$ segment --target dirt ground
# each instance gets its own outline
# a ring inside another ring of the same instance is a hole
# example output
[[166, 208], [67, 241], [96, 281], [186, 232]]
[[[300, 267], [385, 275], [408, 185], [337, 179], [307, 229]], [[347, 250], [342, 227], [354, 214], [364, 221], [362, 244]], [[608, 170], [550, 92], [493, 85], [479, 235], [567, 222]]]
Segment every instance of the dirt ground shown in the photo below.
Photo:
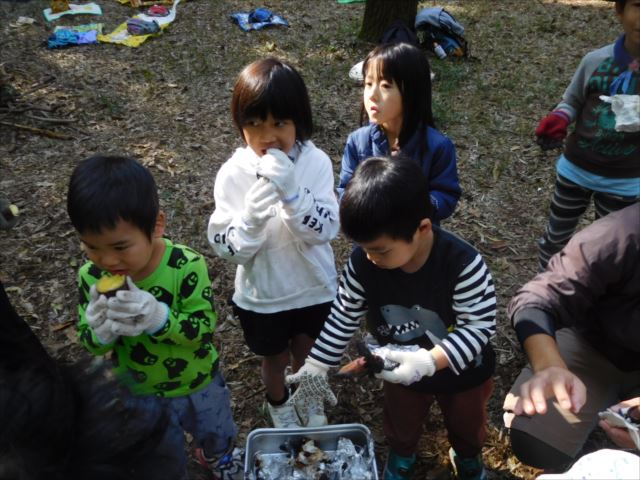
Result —
[[[243, 65], [261, 56], [274, 55], [292, 62], [303, 75], [311, 95], [315, 124], [314, 142], [332, 157], [337, 175], [346, 136], [357, 127], [361, 88], [349, 80], [347, 71], [373, 47], [356, 39], [365, 4], [339, 5], [334, 0], [300, 1], [272, 0], [262, 4], [236, 0], [192, 0], [179, 4], [177, 18], [164, 34], [136, 48], [103, 44], [48, 51], [45, 42], [55, 25], [72, 25], [100, 21], [108, 33], [135, 11], [112, 0], [100, 0], [102, 17], [65, 17], [50, 25], [41, 14], [49, 2], [38, 0], [0, 0], [0, 61], [19, 96], [8, 108], [0, 108], [0, 195], [9, 197], [21, 210], [20, 222], [12, 231], [0, 232], [0, 277], [20, 315], [24, 316], [53, 355], [69, 362], [86, 354], [75, 338], [76, 270], [83, 261], [76, 236], [66, 214], [65, 194], [70, 173], [79, 160], [95, 153], [128, 154], [148, 165], [159, 184], [162, 206], [168, 217], [168, 233], [174, 240], [191, 246], [206, 255], [217, 296], [219, 315], [218, 341], [226, 378], [233, 393], [235, 418], [241, 429], [240, 445], [252, 429], [268, 426], [262, 412], [263, 392], [259, 379], [259, 359], [250, 353], [225, 301], [233, 288], [234, 268], [214, 256], [206, 240], [206, 223], [214, 207], [211, 188], [218, 168], [242, 142], [230, 121], [229, 104], [233, 80]], [[493, 342], [498, 358], [494, 394], [489, 406], [489, 437], [483, 455], [493, 478], [532, 478], [536, 472], [520, 464], [511, 453], [502, 423], [501, 402], [524, 361], [504, 313], [506, 303], [519, 286], [535, 273], [535, 240], [544, 228], [558, 151], [541, 152], [532, 135], [539, 119], [558, 101], [581, 57], [589, 50], [613, 41], [620, 32], [611, 3], [600, 0], [446, 0], [421, 2], [421, 7], [444, 5], [465, 27], [473, 58], [463, 61], [430, 59], [435, 73], [434, 104], [437, 125], [456, 143], [463, 196], [454, 215], [442, 225], [467, 239], [482, 252], [493, 274], [499, 301], [498, 332]], [[376, 380], [333, 380], [340, 404], [328, 412], [331, 423], [364, 423], [372, 429], [380, 462], [387, 451], [381, 429], [381, 386]], [[447, 442], [442, 423], [436, 414], [421, 442], [416, 478], [445, 478]], [[291, 27], [244, 33], [229, 20], [229, 14], [263, 5], [287, 18]], [[351, 247], [341, 237], [334, 242], [338, 266], [342, 265]], [[33, 25], [17, 25], [20, 15], [36, 19]], [[590, 444], [603, 445], [602, 435], [595, 435]], [[196, 465], [192, 468], [196, 478], [206, 478]], [[24, 125], [47, 131], [38, 133], [24, 129]]]

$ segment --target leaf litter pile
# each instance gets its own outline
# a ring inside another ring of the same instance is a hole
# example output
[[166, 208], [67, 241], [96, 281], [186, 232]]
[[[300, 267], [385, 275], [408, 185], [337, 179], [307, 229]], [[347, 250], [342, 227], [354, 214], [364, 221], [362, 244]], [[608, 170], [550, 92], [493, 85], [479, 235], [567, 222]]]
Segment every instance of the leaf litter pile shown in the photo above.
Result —
[[[205, 254], [217, 297], [219, 320], [217, 338], [226, 379], [232, 392], [234, 415], [240, 429], [239, 446], [253, 428], [268, 427], [263, 408], [264, 391], [259, 380], [260, 360], [245, 347], [242, 332], [226, 302], [233, 289], [234, 268], [214, 256], [206, 241], [206, 224], [213, 209], [212, 188], [217, 169], [242, 142], [228, 114], [232, 85], [242, 66], [260, 57], [274, 55], [288, 60], [301, 71], [310, 93], [316, 129], [312, 140], [332, 158], [337, 175], [346, 136], [358, 126], [361, 88], [348, 79], [349, 69], [374, 46], [356, 39], [365, 4], [341, 5], [332, 0], [305, 2], [273, 0], [263, 5], [287, 19], [292, 26], [245, 33], [229, 21], [229, 14], [248, 9], [248, 2], [192, 0], [180, 4], [176, 20], [162, 35], [136, 49], [104, 44], [48, 51], [44, 45], [53, 28], [42, 16], [43, 1], [0, 2], [0, 193], [20, 207], [20, 221], [13, 230], [0, 232], [0, 276], [15, 306], [53, 355], [69, 362], [87, 355], [75, 339], [76, 271], [83, 261], [77, 238], [66, 214], [65, 196], [69, 175], [79, 160], [97, 153], [128, 154], [149, 167], [157, 180], [171, 238]], [[438, 127], [455, 142], [463, 193], [455, 214], [442, 226], [462, 236], [482, 252], [494, 276], [499, 303], [498, 332], [493, 342], [498, 358], [494, 393], [489, 405], [489, 436], [483, 453], [492, 478], [530, 478], [537, 472], [520, 464], [511, 453], [502, 423], [502, 400], [525, 361], [505, 316], [505, 305], [518, 287], [535, 274], [535, 242], [544, 227], [559, 149], [542, 153], [532, 134], [538, 121], [559, 99], [584, 53], [614, 40], [620, 31], [611, 3], [599, 0], [502, 0], [420, 2], [420, 7], [445, 6], [465, 27], [473, 58], [462, 61], [430, 59], [434, 73], [434, 110]], [[367, 376], [331, 380], [340, 402], [328, 412], [331, 423], [363, 423], [373, 431], [380, 468], [386, 451], [382, 428], [381, 382]], [[447, 437], [436, 405], [426, 434], [422, 436], [415, 478], [447, 478]], [[101, 18], [63, 17], [54, 25], [71, 25], [101, 21], [107, 33], [136, 11], [113, 0], [101, 0]], [[344, 263], [352, 246], [340, 237], [333, 244], [339, 269]], [[597, 448], [607, 443], [603, 434], [593, 434], [586, 448]], [[191, 472], [195, 478], [208, 478], [194, 461]], [[358, 356], [352, 345], [344, 364]], [[19, 22], [20, 17], [31, 17], [35, 22]]]

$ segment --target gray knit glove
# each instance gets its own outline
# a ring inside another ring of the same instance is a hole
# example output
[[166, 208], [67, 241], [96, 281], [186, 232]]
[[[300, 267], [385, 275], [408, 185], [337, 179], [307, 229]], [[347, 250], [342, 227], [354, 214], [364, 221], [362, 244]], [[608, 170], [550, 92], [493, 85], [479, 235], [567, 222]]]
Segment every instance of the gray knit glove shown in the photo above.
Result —
[[314, 400], [328, 403], [333, 406], [337, 404], [337, 399], [329, 386], [327, 379], [328, 366], [308, 356], [304, 364], [300, 370], [294, 374], [287, 376], [285, 380], [287, 385], [298, 384], [298, 387], [291, 397], [291, 400], [299, 404], [307, 405]]

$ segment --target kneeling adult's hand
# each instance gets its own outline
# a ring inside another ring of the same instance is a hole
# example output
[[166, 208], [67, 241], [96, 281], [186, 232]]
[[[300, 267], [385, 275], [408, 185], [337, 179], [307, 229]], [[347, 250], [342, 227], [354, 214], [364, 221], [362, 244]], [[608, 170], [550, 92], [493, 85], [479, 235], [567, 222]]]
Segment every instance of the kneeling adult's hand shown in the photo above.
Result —
[[611, 425], [607, 420], [600, 420], [599, 425], [616, 445], [623, 448], [640, 450], [640, 396], [632, 399], [626, 400], [608, 408], [618, 413], [626, 413], [626, 416], [633, 419], [634, 423], [638, 423], [637, 428], [633, 432], [626, 428], [622, 428]]
[[536, 372], [534, 376], [520, 387], [520, 395], [513, 410], [516, 415], [525, 415], [544, 414], [547, 410], [547, 399], [552, 397], [556, 399], [561, 408], [578, 413], [586, 401], [586, 388], [583, 382], [574, 374], [565, 368], [554, 366]]

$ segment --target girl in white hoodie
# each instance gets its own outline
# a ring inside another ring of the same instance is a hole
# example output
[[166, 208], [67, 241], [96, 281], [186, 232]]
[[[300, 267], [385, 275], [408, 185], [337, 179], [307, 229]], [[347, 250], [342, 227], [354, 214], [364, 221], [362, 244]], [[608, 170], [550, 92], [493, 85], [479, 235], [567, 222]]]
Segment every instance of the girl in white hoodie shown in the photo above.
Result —
[[302, 78], [293, 67], [275, 58], [266, 58], [252, 63], [243, 69], [235, 84], [231, 105], [232, 117], [247, 146], [240, 148], [223, 164], [216, 177], [214, 191], [215, 209], [209, 220], [208, 239], [217, 255], [238, 265], [235, 279], [234, 312], [239, 317], [247, 344], [254, 353], [263, 356], [261, 374], [266, 390], [267, 404], [274, 426], [280, 428], [323, 425], [328, 423], [321, 403], [294, 406], [284, 382], [284, 372], [289, 363], [294, 373], [301, 367], [326, 319], [337, 288], [337, 276], [330, 242], [339, 232], [338, 206], [334, 188], [334, 175], [330, 158], [309, 140], [312, 130], [312, 117], [308, 94]]

